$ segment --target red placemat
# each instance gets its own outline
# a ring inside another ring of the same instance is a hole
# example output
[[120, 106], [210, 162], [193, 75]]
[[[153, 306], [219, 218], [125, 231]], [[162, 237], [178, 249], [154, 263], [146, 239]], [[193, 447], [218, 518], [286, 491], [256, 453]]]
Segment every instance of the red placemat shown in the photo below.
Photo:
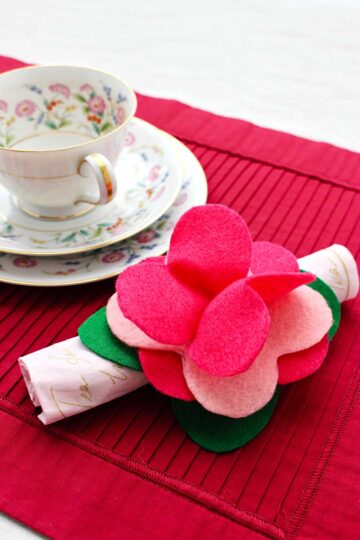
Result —
[[[48, 427], [39, 423], [16, 364], [19, 356], [74, 336], [80, 323], [106, 302], [113, 290], [114, 279], [78, 287], [42, 290], [0, 284], [1, 303], [0, 318], [0, 509], [54, 539], [169, 539], [300, 538], [354, 538], [360, 535], [358, 513], [359, 501], [359, 338], [360, 300], [344, 305], [342, 325], [332, 344], [326, 363], [315, 375], [288, 387], [282, 393], [276, 412], [266, 429], [246, 447], [224, 455], [217, 455], [201, 449], [187, 438], [175, 421], [167, 399], [148, 387], [99, 408]], [[346, 245], [360, 259], [360, 155], [322, 143], [317, 143], [256, 126], [243, 121], [220, 117], [173, 101], [139, 96], [138, 115], [180, 138], [200, 159], [209, 181], [209, 201], [226, 204], [242, 214], [249, 225], [254, 238], [282, 243], [300, 257], [335, 242]], [[0, 71], [24, 65], [17, 61], [0, 57]]]

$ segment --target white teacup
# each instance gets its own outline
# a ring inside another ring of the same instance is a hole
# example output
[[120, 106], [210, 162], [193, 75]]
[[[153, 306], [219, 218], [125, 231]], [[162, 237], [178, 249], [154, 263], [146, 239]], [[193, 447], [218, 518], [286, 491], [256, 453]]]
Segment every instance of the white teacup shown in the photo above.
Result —
[[136, 110], [136, 96], [132, 89], [124, 82], [114, 76], [93, 69], [71, 66], [37, 66], [17, 69], [0, 75], [0, 181], [16, 198], [19, 206], [30, 215], [54, 219], [64, 219], [85, 213], [95, 205], [108, 203], [116, 194], [116, 180], [113, 168], [121, 152], [128, 124]]

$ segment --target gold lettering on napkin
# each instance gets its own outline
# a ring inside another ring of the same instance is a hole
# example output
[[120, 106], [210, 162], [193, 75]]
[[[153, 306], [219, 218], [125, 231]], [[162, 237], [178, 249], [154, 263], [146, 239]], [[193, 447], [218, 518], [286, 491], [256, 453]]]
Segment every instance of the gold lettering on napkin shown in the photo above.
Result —
[[88, 402], [92, 402], [92, 397], [91, 392], [89, 387], [89, 383], [88, 383], [83, 375], [80, 375], [84, 383], [79, 387], [81, 392], [80, 396], [84, 399], [90, 401]]
[[[346, 290], [345, 297], [346, 299], [348, 295], [350, 287], [350, 277], [346, 265], [343, 260], [341, 256], [337, 253], [335, 249], [331, 248], [328, 250], [335, 256], [337, 260], [332, 259], [334, 258], [327, 257], [327, 258], [331, 265], [329, 271], [332, 277], [333, 281], [332, 287], [335, 289]], [[344, 278], [344, 274], [346, 278], [346, 283]]]
[[72, 365], [76, 365], [80, 363], [80, 362], [84, 362], [89, 363], [90, 361], [84, 358], [80, 357], [77, 356], [74, 352], [69, 349], [63, 348], [63, 354], [54, 354], [48, 355], [48, 359], [65, 360], [68, 364]]
[[113, 374], [106, 370], [99, 370], [99, 372], [105, 375], [109, 378], [112, 383], [112, 384], [116, 384], [116, 380], [125, 381], [129, 378], [127, 376], [118, 366], [114, 366], [118, 373], [118, 375]]
[[60, 414], [63, 418], [66, 418], [67, 416], [64, 412], [61, 406], [65, 405], [86, 409], [92, 408], [92, 405], [84, 405], [77, 403], [65, 401], [58, 399], [56, 396], [54, 386], [53, 388], [53, 384], [50, 388], [50, 391], [51, 397]]

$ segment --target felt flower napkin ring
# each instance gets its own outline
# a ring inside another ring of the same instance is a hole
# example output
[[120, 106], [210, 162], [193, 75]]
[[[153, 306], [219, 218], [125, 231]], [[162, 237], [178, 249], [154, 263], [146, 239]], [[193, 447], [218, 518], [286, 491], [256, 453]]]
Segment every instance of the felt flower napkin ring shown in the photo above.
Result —
[[118, 277], [115, 294], [110, 298], [106, 309], [87, 320], [78, 332], [84, 344], [99, 353], [110, 345], [112, 360], [135, 369], [142, 369], [150, 383], [159, 391], [173, 398], [174, 412], [183, 427], [196, 442], [211, 450], [224, 451], [243, 445], [256, 435], [267, 423], [276, 403], [279, 385], [290, 383], [310, 375], [320, 367], [327, 353], [329, 341], [336, 331], [340, 321], [340, 307], [334, 292], [313, 274], [300, 271], [296, 257], [283, 247], [267, 242], [253, 242], [244, 220], [235, 212], [221, 205], [206, 205], [191, 209], [179, 220], [173, 232], [167, 257], [152, 258], [127, 269]]

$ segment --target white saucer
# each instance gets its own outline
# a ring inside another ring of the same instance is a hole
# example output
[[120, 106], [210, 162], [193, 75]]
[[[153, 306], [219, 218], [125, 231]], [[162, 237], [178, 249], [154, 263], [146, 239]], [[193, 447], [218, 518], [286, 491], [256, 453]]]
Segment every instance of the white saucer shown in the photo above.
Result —
[[183, 173], [181, 161], [177, 147], [168, 135], [149, 124], [135, 118], [130, 125], [124, 149], [116, 169], [119, 187], [117, 197], [108, 205], [96, 207], [85, 215], [65, 221], [50, 221], [31, 217], [23, 213], [14, 203], [9, 193], [4, 187], [0, 186], [0, 252], [40, 256], [64, 255], [88, 251], [118, 242], [136, 234], [150, 225], [168, 210], [176, 198], [183, 183]]
[[127, 267], [148, 257], [161, 255], [167, 251], [172, 231], [176, 223], [183, 213], [192, 207], [206, 203], [207, 194], [207, 184], [204, 172], [196, 157], [183, 145], [168, 135], [172, 142], [176, 147], [181, 157], [184, 169], [184, 182], [176, 200], [169, 210], [151, 226], [137, 235], [118, 244], [90, 252], [72, 256], [60, 257], [31, 257], [0, 253], [0, 281], [21, 285], [44, 286], [57, 286], [81, 284], [105, 279], [117, 275]]

